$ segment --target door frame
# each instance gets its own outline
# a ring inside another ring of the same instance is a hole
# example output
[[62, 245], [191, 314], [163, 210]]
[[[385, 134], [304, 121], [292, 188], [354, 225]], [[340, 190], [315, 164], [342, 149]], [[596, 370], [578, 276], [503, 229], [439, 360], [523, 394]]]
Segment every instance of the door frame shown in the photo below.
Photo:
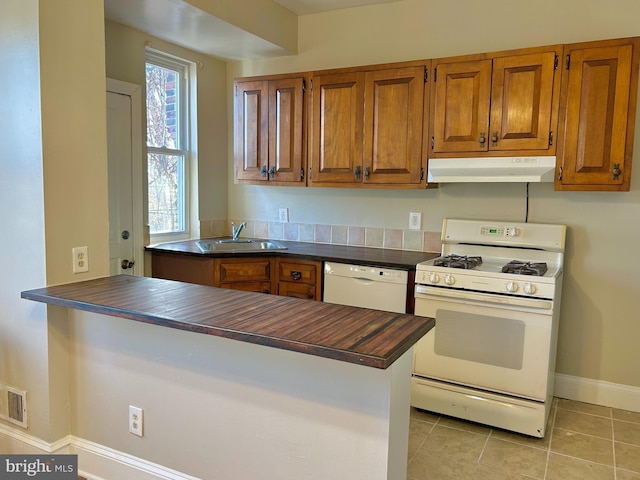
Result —
[[142, 134], [142, 125], [141, 108], [142, 96], [141, 87], [138, 85], [106, 77], [106, 92], [129, 96], [131, 100], [131, 109], [132, 179], [132, 191], [133, 227], [132, 239], [135, 263], [132, 270], [134, 275], [140, 276], [144, 275], [144, 233], [145, 227], [143, 217], [143, 208], [144, 204], [143, 189]]

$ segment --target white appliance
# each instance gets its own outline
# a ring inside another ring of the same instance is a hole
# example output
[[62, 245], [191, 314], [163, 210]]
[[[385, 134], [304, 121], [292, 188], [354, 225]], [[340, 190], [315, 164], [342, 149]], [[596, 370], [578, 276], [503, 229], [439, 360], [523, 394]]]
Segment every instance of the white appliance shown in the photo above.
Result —
[[488, 157], [466, 158], [429, 158], [428, 163], [428, 181], [440, 183], [483, 182], [553, 182], [556, 162], [556, 156], [528, 156], [526, 157]]
[[543, 438], [552, 400], [560, 300], [561, 296], [566, 229], [565, 225], [445, 219], [443, 223], [441, 256], [416, 265], [415, 315], [434, 317], [437, 325], [415, 345], [411, 400], [412, 406]]
[[408, 272], [401, 270], [382, 268], [360, 265], [355, 265], [331, 262], [324, 262], [324, 289], [323, 302], [402, 313], [406, 313]]

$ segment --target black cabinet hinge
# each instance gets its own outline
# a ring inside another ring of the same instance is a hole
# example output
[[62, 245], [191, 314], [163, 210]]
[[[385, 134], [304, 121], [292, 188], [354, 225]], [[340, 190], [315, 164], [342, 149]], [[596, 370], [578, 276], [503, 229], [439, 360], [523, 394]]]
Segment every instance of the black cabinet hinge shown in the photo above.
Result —
[[558, 67], [559, 59], [558, 55], [555, 55], [554, 64], [554, 70], [557, 70]]
[[424, 178], [424, 169], [425, 168], [421, 167], [420, 172], [420, 180], [421, 182]]
[[306, 82], [303, 78], [302, 83], [302, 92], [305, 93], [306, 89]]
[[570, 54], [566, 55], [566, 59], [565, 64], [567, 71], [570, 67], [570, 55], [568, 55]]
[[433, 81], [434, 82], [438, 81], [437, 80], [437, 68], [438, 67], [434, 68]]
[[312, 170], [310, 166], [309, 169], [308, 178], [311, 179], [312, 177]]
[[424, 82], [427, 83], [428, 81], [428, 69], [425, 69], [424, 74]]
[[313, 79], [311, 79], [310, 82], [310, 91], [314, 90], [313, 89]]
[[435, 141], [434, 136], [432, 136], [431, 141], [431, 148], [433, 151], [434, 147], [434, 143]]
[[549, 146], [552, 146], [553, 144], [553, 131], [550, 131], [549, 134]]
[[300, 173], [300, 180], [304, 179], [304, 170], [305, 169], [301, 168]]

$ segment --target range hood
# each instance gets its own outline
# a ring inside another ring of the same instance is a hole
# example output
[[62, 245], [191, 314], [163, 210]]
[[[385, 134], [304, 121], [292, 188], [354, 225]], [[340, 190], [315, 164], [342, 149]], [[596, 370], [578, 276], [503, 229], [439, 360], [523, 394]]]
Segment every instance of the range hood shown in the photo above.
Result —
[[440, 158], [428, 160], [428, 181], [436, 183], [475, 182], [553, 182], [556, 160], [556, 156], [523, 156], [521, 157], [492, 157], [470, 158]]

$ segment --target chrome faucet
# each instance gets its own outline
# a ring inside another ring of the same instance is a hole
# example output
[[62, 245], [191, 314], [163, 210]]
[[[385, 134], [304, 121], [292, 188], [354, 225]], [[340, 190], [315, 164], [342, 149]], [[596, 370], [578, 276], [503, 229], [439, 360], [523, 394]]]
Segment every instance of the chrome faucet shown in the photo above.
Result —
[[247, 224], [243, 221], [240, 225], [236, 225], [235, 222], [231, 222], [232, 230], [232, 238], [233, 240], [237, 240], [240, 233], [246, 225]]

